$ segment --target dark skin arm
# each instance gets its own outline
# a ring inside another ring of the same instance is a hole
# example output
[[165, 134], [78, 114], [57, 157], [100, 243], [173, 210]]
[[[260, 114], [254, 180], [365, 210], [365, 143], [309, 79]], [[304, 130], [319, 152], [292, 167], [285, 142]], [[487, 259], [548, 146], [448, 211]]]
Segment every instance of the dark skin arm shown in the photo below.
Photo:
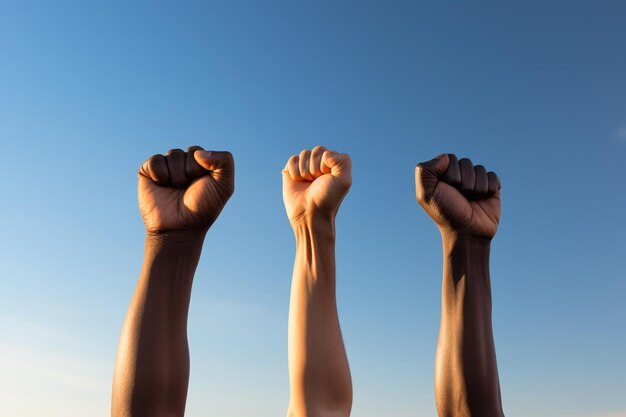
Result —
[[156, 155], [147, 160], [139, 170], [138, 196], [140, 209], [146, 228], [144, 260], [141, 274], [127, 314], [120, 338], [113, 382], [112, 417], [171, 417], [184, 415], [189, 373], [189, 354], [187, 340], [187, 317], [193, 279], [206, 233], [234, 191], [234, 162], [229, 152], [207, 152], [198, 147], [191, 147], [187, 151], [171, 150], [165, 155]]
[[416, 192], [418, 202], [437, 225], [441, 233], [443, 249], [442, 313], [435, 368], [435, 393], [438, 412], [440, 417], [503, 417], [491, 316], [491, 289], [489, 269], [489, 257], [491, 241], [497, 231], [500, 215], [500, 184], [498, 176], [479, 165], [474, 166], [469, 159], [458, 160], [453, 154], [445, 154], [432, 160], [418, 165], [416, 171]]

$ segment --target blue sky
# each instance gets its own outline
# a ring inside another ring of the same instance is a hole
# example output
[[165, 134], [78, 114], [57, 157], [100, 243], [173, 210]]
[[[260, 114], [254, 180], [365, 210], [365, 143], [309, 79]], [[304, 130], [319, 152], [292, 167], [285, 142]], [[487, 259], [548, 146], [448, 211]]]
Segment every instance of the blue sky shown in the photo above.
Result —
[[189, 326], [192, 366], [187, 416], [271, 417], [285, 414], [288, 396], [286, 334], [289, 285], [294, 252], [293, 237], [282, 207], [280, 170], [290, 155], [319, 144], [348, 153], [353, 157], [353, 186], [339, 213], [337, 246], [339, 311], [355, 387], [354, 416], [434, 417], [433, 366], [440, 307], [441, 249], [437, 229], [414, 201], [414, 164], [446, 151], [466, 156], [499, 173], [503, 184], [502, 224], [492, 246], [494, 329], [506, 416], [626, 417], [626, 303], [624, 158], [626, 154], [626, 5], [620, 1], [490, 2], [156, 2], [0, 2], [0, 142], [2, 146], [3, 195], [0, 213], [0, 414], [8, 416], [108, 416], [110, 387], [119, 330], [142, 263], [143, 227], [136, 205], [136, 169], [150, 155], [193, 144], [234, 153], [237, 167], [235, 194], [209, 233], [194, 284]]

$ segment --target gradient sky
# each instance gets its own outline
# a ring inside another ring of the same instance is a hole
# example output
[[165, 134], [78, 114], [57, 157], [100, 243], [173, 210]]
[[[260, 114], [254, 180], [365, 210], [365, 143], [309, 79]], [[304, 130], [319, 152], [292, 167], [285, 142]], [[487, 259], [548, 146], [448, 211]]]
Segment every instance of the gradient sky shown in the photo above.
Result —
[[503, 211], [500, 229], [491, 248], [494, 328], [504, 407], [508, 417], [626, 417], [626, 240], [626, 194], [624, 164], [626, 153], [626, 3], [620, 1], [416, 2], [199, 2], [66, 2], [0, 1], [0, 124], [2, 196], [0, 212], [0, 415], [8, 417], [108, 416], [113, 364], [122, 321], [140, 270], [144, 232], [136, 201], [136, 170], [152, 154], [195, 144], [235, 154], [237, 191], [208, 235], [194, 284], [189, 327], [192, 368], [186, 416], [271, 417], [285, 415], [288, 397], [286, 348], [288, 297], [294, 251], [293, 235], [283, 210], [280, 171], [290, 155], [319, 144], [348, 153], [353, 157], [353, 186], [342, 206], [337, 220], [338, 297], [341, 322], [353, 376], [355, 417], [411, 417], [436, 415], [433, 393], [433, 364], [440, 313], [441, 247], [437, 229], [414, 201], [414, 164], [443, 152], [454, 152], [499, 173], [502, 180]]

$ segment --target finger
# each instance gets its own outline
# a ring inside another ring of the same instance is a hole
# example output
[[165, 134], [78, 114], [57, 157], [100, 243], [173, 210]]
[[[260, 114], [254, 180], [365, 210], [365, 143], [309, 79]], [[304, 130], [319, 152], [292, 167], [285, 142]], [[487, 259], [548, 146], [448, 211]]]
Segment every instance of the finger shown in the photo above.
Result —
[[461, 176], [460, 191], [466, 196], [470, 196], [473, 194], [475, 183], [475, 173], [473, 165], [470, 159], [466, 158], [459, 159], [459, 165]]
[[351, 176], [351, 167], [352, 165], [350, 155], [336, 152], [325, 151], [322, 156], [321, 164], [331, 171], [329, 173], [338, 179], [347, 186], [350, 186], [352, 181]]
[[311, 152], [309, 167], [310, 173], [315, 179], [323, 174], [322, 170], [322, 166], [321, 162], [323, 154], [327, 149], [322, 146], [315, 146]]
[[491, 196], [495, 194], [500, 188], [500, 180], [498, 176], [495, 172], [491, 171], [487, 173], [489, 185], [488, 183], [488, 195]]
[[472, 196], [476, 199], [482, 199], [487, 197], [488, 193], [489, 182], [487, 172], [484, 166], [480, 165], [476, 165], [474, 168], [475, 175], [474, 196]]
[[457, 187], [461, 184], [461, 174], [459, 165], [459, 161], [455, 154], [447, 154], [449, 161], [447, 169], [443, 175], [440, 179], [450, 185]]
[[155, 184], [163, 186], [170, 186], [170, 177], [168, 167], [164, 156], [160, 154], [156, 154], [144, 162], [140, 170], [140, 174], [152, 180]]
[[208, 171], [203, 168], [196, 160], [194, 156], [196, 150], [203, 150], [203, 148], [199, 146], [192, 146], [187, 149], [186, 156], [186, 175], [189, 181], [193, 181], [196, 179], [208, 174]]
[[450, 159], [449, 154], [444, 153], [428, 161], [419, 163], [417, 167], [426, 174], [432, 175], [436, 178], [442, 177], [447, 170], [449, 165]]
[[322, 173], [323, 174], [331, 174], [331, 170], [332, 171], [330, 166], [324, 162], [325, 155], [333, 151], [326, 150], [322, 153], [322, 157], [320, 161], [320, 170]]
[[302, 178], [308, 181], [312, 181], [315, 179], [311, 174], [309, 170], [309, 166], [311, 151], [307, 149], [300, 152], [299, 159], [299, 168], [300, 174]]
[[229, 180], [234, 179], [234, 159], [231, 153], [227, 151], [212, 151], [198, 150], [194, 152], [194, 157], [200, 166], [206, 170], [211, 171], [211, 176], [217, 181]]
[[292, 155], [289, 159], [283, 171], [283, 173], [289, 176], [291, 180], [296, 181], [303, 181], [300, 175], [299, 170], [299, 155]]
[[188, 186], [188, 180], [186, 174], [186, 169], [185, 152], [180, 149], [172, 149], [167, 152], [166, 156], [166, 160], [170, 175], [171, 186], [182, 188]]

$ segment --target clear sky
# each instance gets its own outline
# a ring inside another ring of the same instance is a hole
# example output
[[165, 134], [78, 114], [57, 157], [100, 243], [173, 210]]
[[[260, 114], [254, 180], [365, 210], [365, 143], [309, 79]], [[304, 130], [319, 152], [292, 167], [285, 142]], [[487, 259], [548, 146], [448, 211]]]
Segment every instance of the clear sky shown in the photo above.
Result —
[[234, 153], [237, 168], [235, 193], [207, 237], [194, 284], [189, 327], [192, 368], [186, 416], [269, 417], [285, 415], [288, 397], [286, 348], [288, 297], [294, 251], [293, 235], [283, 210], [280, 171], [290, 155], [319, 144], [348, 153], [353, 157], [353, 187], [341, 208], [337, 223], [338, 297], [341, 323], [354, 378], [354, 417], [434, 417], [433, 366], [440, 312], [441, 248], [437, 229], [414, 201], [414, 164], [446, 151], [466, 156], [498, 173], [503, 181], [501, 226], [492, 246], [493, 326], [506, 416], [561, 417], [626, 417], [626, 240], [626, 194], [624, 164], [626, 153], [626, 3], [620, 1], [414, 2], [260, 2], [168, 2], [0, 1], [0, 125], [2, 198], [0, 210], [0, 415], [8, 417], [108, 416], [113, 365], [120, 328], [141, 266], [144, 232], [136, 201], [136, 170], [152, 154], [195, 144]]

